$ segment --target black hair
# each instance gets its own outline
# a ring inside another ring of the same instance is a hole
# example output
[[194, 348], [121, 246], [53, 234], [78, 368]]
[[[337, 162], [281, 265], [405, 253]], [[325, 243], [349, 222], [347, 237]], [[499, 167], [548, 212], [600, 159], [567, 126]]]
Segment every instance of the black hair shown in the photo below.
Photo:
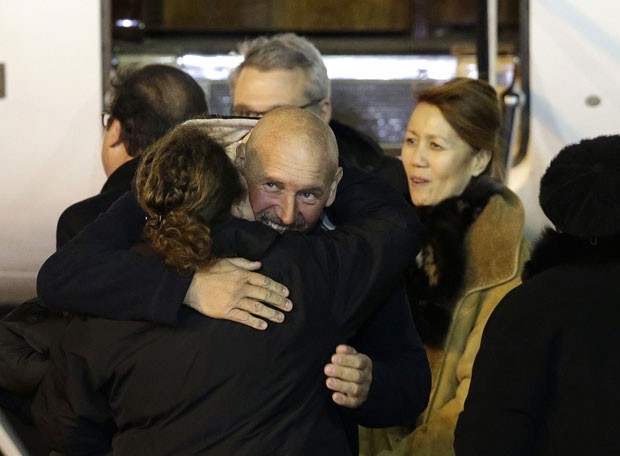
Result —
[[109, 111], [112, 119], [118, 119], [121, 124], [120, 140], [125, 146], [129, 155], [133, 157], [139, 156], [143, 151], [178, 123], [200, 114], [206, 113], [208, 109], [204, 91], [193, 78], [182, 70], [170, 66], [155, 64], [136, 69], [131, 67], [119, 72], [112, 84], [112, 98]]

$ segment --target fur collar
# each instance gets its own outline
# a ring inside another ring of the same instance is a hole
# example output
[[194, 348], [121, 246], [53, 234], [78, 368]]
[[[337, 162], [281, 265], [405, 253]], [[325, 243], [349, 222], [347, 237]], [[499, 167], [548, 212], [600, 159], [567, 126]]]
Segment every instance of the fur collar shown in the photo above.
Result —
[[423, 341], [429, 345], [438, 346], [442, 344], [450, 324], [454, 307], [457, 301], [457, 294], [462, 290], [465, 278], [466, 258], [465, 239], [473, 223], [480, 215], [492, 196], [501, 192], [503, 187], [498, 183], [485, 177], [481, 177], [470, 184], [461, 196], [450, 198], [433, 207], [419, 209], [420, 217], [425, 227], [425, 239], [421, 253], [421, 261], [408, 272], [408, 292], [414, 318]]
[[620, 237], [608, 238], [599, 238], [585, 239], [558, 232], [551, 228], [547, 228], [536, 243], [529, 261], [526, 263], [523, 273], [523, 281], [557, 265], [576, 263], [600, 263], [620, 260]]
[[478, 217], [487, 204], [492, 195], [499, 193], [501, 189], [501, 185], [487, 178], [480, 178], [466, 189], [461, 196], [450, 198], [433, 207], [421, 208], [420, 217], [425, 227], [425, 240], [422, 252], [423, 268], [428, 278], [429, 285], [440, 295], [451, 299], [462, 286], [464, 277], [465, 259], [464, 239], [471, 225]]

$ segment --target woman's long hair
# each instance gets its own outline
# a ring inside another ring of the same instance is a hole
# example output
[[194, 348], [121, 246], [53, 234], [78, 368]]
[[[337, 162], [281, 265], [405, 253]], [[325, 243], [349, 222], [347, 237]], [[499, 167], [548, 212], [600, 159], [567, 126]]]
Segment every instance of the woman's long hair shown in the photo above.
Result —
[[216, 259], [212, 247], [211, 226], [229, 218], [231, 206], [242, 198], [245, 193], [239, 174], [222, 147], [209, 137], [207, 126], [195, 125], [179, 125], [146, 150], [137, 171], [136, 182], [138, 201], [148, 215], [143, 234], [156, 253], [164, 258], [166, 264], [184, 273], [190, 273], [214, 263]]

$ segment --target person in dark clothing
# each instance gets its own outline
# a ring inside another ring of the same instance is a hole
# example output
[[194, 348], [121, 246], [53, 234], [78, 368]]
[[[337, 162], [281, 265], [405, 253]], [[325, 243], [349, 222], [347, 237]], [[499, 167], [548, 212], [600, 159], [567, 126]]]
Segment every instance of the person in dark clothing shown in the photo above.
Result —
[[111, 100], [107, 112], [102, 115], [104, 134], [102, 149], [102, 160], [105, 173], [108, 178], [99, 194], [74, 204], [63, 211], [57, 225], [57, 248], [65, 244], [101, 213], [106, 211], [117, 198], [131, 189], [131, 183], [138, 163], [137, 159], [146, 148], [166, 133], [170, 128], [187, 119], [207, 112], [208, 108], [203, 90], [193, 78], [183, 71], [170, 66], [154, 64], [137, 69], [131, 68], [119, 73], [112, 83]]
[[131, 183], [134, 177], [139, 160], [131, 159], [115, 170], [107, 179], [99, 194], [93, 196], [73, 204], [64, 210], [61, 214], [57, 223], [56, 238], [56, 247], [59, 248], [78, 234], [83, 228], [96, 219], [98, 215], [106, 211], [116, 199], [131, 189]]
[[[238, 255], [262, 261], [264, 271], [287, 285], [296, 304], [285, 325], [271, 325], [264, 333], [232, 322], [209, 319], [186, 307], [179, 312], [177, 326], [77, 317], [70, 322], [60, 349], [52, 354], [52, 366], [39, 389], [32, 411], [38, 427], [49, 437], [55, 449], [69, 454], [113, 454], [314, 455], [352, 455], [343, 420], [322, 380], [322, 366], [336, 344], [349, 339], [372, 313], [378, 297], [393, 288], [418, 246], [416, 216], [406, 203], [383, 182], [358, 170], [345, 173], [336, 212], [338, 229], [309, 236], [289, 230], [281, 234], [262, 223], [230, 219], [230, 207], [244, 194], [240, 177], [222, 148], [208, 137], [208, 130], [193, 122], [178, 127], [147, 151], [138, 170], [136, 184], [139, 208], [131, 193], [121, 198], [110, 210], [82, 232], [73, 243], [90, 242], [104, 250], [109, 241], [122, 248], [142, 230], [149, 245], [172, 268], [184, 274], [210, 266], [218, 256]], [[320, 153], [319, 163], [328, 182], [340, 180], [335, 141], [327, 126], [312, 114], [286, 111], [282, 113], [313, 133], [322, 128], [325, 138], [309, 146], [298, 143], [294, 153], [300, 163], [309, 154]], [[253, 218], [254, 212], [246, 200], [231, 212]], [[329, 193], [316, 195], [328, 205], [334, 200], [335, 186]], [[248, 190], [251, 201], [254, 182], [249, 178]], [[251, 149], [243, 160], [253, 162]], [[312, 211], [301, 214], [309, 219]], [[255, 135], [266, 134], [257, 128]]]
[[620, 320], [620, 223], [620, 135], [587, 139], [565, 147], [552, 161], [542, 178], [539, 197], [542, 209], [555, 227], [546, 229], [534, 249], [524, 271], [524, 281], [501, 301], [487, 323], [474, 366], [470, 390], [455, 431], [455, 448], [457, 456], [516, 455], [620, 455], [620, 442], [618, 438], [620, 397], [617, 391], [620, 380], [620, 367], [616, 351], [620, 343], [618, 327]]
[[323, 59], [317, 48], [307, 39], [292, 33], [286, 33], [267, 37], [260, 37], [240, 44], [239, 51], [244, 58], [243, 62], [232, 71], [229, 77], [229, 82], [233, 104], [232, 110], [235, 115], [259, 117], [272, 109], [282, 106], [297, 106], [313, 111], [327, 122], [335, 133], [339, 149], [340, 163], [347, 166], [354, 166], [377, 175], [393, 186], [409, 202], [408, 185], [406, 175], [398, 158], [386, 155], [376, 141], [352, 127], [332, 119], [331, 92], [331, 85]]
[[[127, 251], [126, 244], [135, 242], [136, 233], [133, 237], [116, 244], [84, 237], [78, 242], [71, 242], [54, 254], [42, 267], [38, 277], [38, 292], [47, 304], [56, 308], [114, 319], [146, 320], [173, 325], [177, 324], [182, 302], [208, 315], [203, 302], [195, 301], [219, 286], [218, 282], [212, 282], [211, 288], [202, 284], [212, 275], [212, 269], [182, 276], [159, 262], [146, 260]], [[357, 423], [369, 426], [382, 426], [413, 422], [427, 402], [430, 386], [428, 363], [413, 322], [402, 283], [377, 298], [381, 302], [367, 321], [349, 340], [372, 357], [373, 363], [364, 364], [364, 358], [343, 348], [336, 356], [344, 362], [331, 362], [325, 369], [328, 387], [334, 391], [334, 401], [340, 405], [349, 405], [341, 410], [353, 447], [357, 445]], [[317, 138], [327, 125], [309, 111], [296, 108], [281, 108], [262, 118], [253, 131], [246, 148], [242, 149], [238, 162], [247, 181], [252, 210], [257, 219], [278, 232], [309, 230], [312, 236], [325, 234], [318, 222], [324, 214], [323, 208], [334, 201], [336, 183], [325, 175], [321, 153], [325, 147]], [[352, 378], [338, 367], [352, 365]], [[329, 218], [338, 222], [338, 212], [333, 210]], [[299, 158], [299, 151], [307, 149], [311, 152]], [[418, 236], [417, 226], [410, 235]], [[125, 236], [119, 231], [118, 240]], [[364, 189], [359, 186], [360, 198]], [[370, 389], [362, 390], [365, 385], [370, 385]]]
[[[102, 115], [104, 129], [102, 145], [102, 163], [107, 179], [99, 194], [73, 204], [63, 211], [59, 218], [56, 233], [57, 249], [70, 240], [101, 213], [105, 212], [116, 199], [129, 190], [142, 152], [175, 125], [189, 118], [206, 112], [208, 108], [203, 90], [193, 78], [183, 71], [166, 65], [148, 65], [140, 68], [130, 68], [117, 74], [112, 84], [107, 112]], [[25, 440], [35, 455], [42, 453], [31, 448], [37, 439], [28, 425], [29, 418], [24, 403], [33, 394], [40, 380], [40, 373], [47, 361], [47, 353], [52, 340], [57, 339], [52, 331], [41, 331], [41, 327], [49, 324], [44, 307], [35, 298], [17, 307], [17, 311], [0, 324], [0, 338], [3, 372], [0, 376], [0, 406], [13, 412], [25, 422], [14, 421], [18, 431], [26, 436]], [[9, 381], [14, 374], [18, 383]], [[23, 325], [24, 318], [32, 323]], [[33, 320], [41, 324], [32, 324]]]

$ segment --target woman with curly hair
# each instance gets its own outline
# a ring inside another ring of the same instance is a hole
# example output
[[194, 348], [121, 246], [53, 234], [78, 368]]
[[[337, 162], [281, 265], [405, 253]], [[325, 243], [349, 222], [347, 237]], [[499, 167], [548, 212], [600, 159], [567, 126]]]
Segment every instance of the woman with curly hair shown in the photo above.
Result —
[[[138, 201], [148, 217], [144, 229], [145, 236], [155, 253], [163, 257], [166, 264], [187, 273], [211, 266], [217, 258], [214, 254], [210, 227], [230, 219], [231, 209], [238, 210], [245, 202], [245, 189], [238, 171], [219, 145], [209, 137], [209, 127], [197, 125], [178, 128], [158, 142], [145, 154], [136, 176]], [[243, 215], [253, 221], [252, 210], [246, 210]]]

